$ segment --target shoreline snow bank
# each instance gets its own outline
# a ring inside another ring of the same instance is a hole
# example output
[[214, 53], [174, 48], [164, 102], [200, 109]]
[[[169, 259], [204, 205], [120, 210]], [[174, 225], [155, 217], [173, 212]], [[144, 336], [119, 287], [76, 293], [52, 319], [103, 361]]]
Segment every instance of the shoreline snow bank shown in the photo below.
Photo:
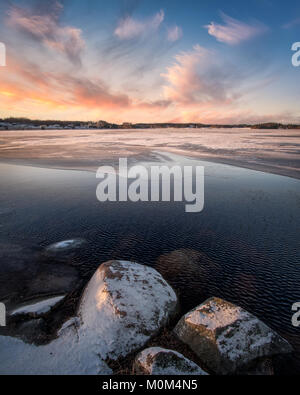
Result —
[[59, 296], [45, 299], [38, 302], [25, 305], [14, 310], [9, 315], [14, 316], [22, 314], [33, 314], [37, 316], [44, 314], [50, 311], [51, 309], [65, 298], [65, 295], [61, 295], [63, 296]]

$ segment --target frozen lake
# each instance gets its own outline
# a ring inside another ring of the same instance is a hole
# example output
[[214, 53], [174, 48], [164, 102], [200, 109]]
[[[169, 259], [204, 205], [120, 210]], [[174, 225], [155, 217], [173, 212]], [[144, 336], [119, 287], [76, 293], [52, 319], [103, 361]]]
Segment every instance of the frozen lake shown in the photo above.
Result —
[[108, 163], [117, 162], [120, 157], [127, 158], [134, 160], [149, 158], [155, 151], [171, 152], [210, 161], [238, 166], [283, 175], [300, 178], [300, 130], [276, 130], [224, 129], [205, 128], [201, 129], [175, 129], [131, 130], [90, 130], [0, 131], [0, 160], [51, 167], [95, 170], [105, 159]]
[[[158, 130], [127, 130], [9, 131], [0, 131], [0, 171], [1, 185], [0, 208], [0, 300], [5, 302], [10, 310], [26, 302], [67, 294], [62, 306], [47, 323], [55, 331], [67, 316], [74, 314], [81, 291], [101, 263], [114, 258], [133, 261], [156, 267], [178, 292], [185, 312], [212, 296], [217, 296], [237, 304], [255, 314], [292, 343], [298, 355], [300, 350], [299, 329], [292, 327], [292, 305], [300, 300], [299, 239], [300, 195], [299, 130], [203, 129], [162, 129]], [[205, 208], [201, 213], [186, 214], [185, 203], [99, 203], [96, 198], [97, 181], [94, 172], [100, 166], [118, 164], [120, 158], [128, 158], [129, 163], [198, 165], [205, 166]], [[75, 249], [61, 248], [56, 252], [48, 247], [64, 241], [83, 240]], [[293, 369], [300, 369], [300, 361], [295, 358]]]

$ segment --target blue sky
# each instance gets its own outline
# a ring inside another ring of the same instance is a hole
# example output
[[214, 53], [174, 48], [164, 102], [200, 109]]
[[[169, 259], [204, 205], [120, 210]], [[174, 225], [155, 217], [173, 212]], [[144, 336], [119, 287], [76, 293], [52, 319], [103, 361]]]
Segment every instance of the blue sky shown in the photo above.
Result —
[[0, 40], [7, 46], [7, 66], [0, 69], [0, 116], [14, 115], [41, 118], [82, 119], [105, 119], [118, 122], [133, 121], [157, 122], [166, 121], [226, 123], [273, 121], [300, 121], [299, 101], [300, 68], [292, 67], [292, 43], [300, 41], [300, 2], [295, 0], [284, 1], [272, 0], [225, 1], [159, 0], [87, 0], [43, 1], [31, 0], [0, 0], [1, 23]]

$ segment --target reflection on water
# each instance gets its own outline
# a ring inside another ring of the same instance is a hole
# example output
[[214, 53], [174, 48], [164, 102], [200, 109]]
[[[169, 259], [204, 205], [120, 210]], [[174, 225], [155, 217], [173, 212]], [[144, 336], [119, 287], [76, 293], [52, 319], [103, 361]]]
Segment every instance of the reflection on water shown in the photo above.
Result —
[[[255, 314], [288, 339], [300, 351], [299, 329], [291, 326], [292, 305], [300, 300], [299, 239], [300, 184], [298, 180], [210, 163], [194, 162], [180, 157], [181, 164], [192, 164], [205, 165], [205, 210], [201, 213], [185, 214], [184, 203], [99, 203], [96, 198], [96, 181], [94, 173], [43, 169], [0, 164], [2, 191], [0, 198], [0, 241], [1, 245], [0, 286], [0, 297], [13, 305], [28, 297], [70, 291], [78, 286], [82, 287], [101, 263], [114, 258], [135, 261], [156, 267], [178, 292], [185, 311], [196, 306], [210, 296], [217, 296], [238, 304]], [[86, 240], [79, 249], [74, 250], [62, 260], [45, 253], [46, 247], [59, 241], [75, 239]]]

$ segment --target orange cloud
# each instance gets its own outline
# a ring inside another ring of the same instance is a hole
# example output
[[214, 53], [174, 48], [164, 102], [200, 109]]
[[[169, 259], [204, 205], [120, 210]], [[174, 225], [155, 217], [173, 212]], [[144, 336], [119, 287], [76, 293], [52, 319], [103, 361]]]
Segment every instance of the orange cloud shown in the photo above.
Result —
[[164, 86], [164, 91], [165, 97], [175, 103], [189, 105], [211, 103], [217, 104], [224, 103], [230, 103], [238, 97], [235, 91], [235, 85], [233, 81], [237, 77], [235, 69], [230, 72], [229, 68], [222, 64], [219, 64], [217, 54], [198, 45], [196, 45], [192, 51], [179, 53], [175, 58], [175, 63], [167, 69], [166, 73], [162, 74], [168, 84]]
[[17, 108], [22, 109], [26, 108], [28, 112], [36, 112], [35, 117], [39, 117], [43, 114], [54, 114], [58, 111], [65, 110], [70, 113], [76, 110], [77, 114], [84, 113], [96, 119], [101, 114], [107, 114], [115, 119], [119, 119], [120, 113], [127, 113], [133, 114], [139, 112], [143, 116], [144, 112], [160, 111], [168, 106], [169, 102], [164, 100], [154, 101], [141, 101], [120, 92], [112, 92], [110, 88], [102, 81], [98, 79], [91, 79], [86, 77], [71, 75], [65, 72], [47, 72], [40, 69], [37, 65], [24, 61], [19, 61], [11, 58], [8, 67], [0, 72], [0, 103], [3, 110], [11, 109], [13, 105]]

